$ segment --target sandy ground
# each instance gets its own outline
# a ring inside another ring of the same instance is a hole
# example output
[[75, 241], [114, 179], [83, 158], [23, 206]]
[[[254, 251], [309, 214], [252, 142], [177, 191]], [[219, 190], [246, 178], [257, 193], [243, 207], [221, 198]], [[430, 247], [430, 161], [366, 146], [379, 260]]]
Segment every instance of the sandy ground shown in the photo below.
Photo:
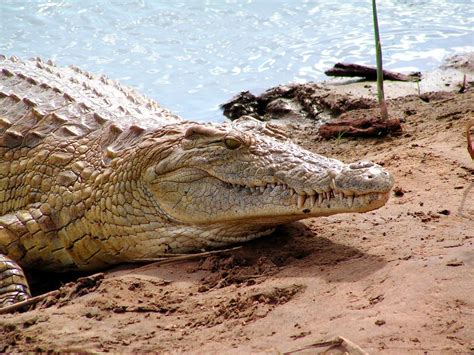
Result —
[[[314, 343], [340, 335], [355, 343], [369, 353], [396, 354], [429, 354], [474, 353], [474, 165], [466, 151], [465, 123], [474, 116], [474, 90], [465, 93], [439, 94], [424, 100], [415, 95], [393, 99], [389, 104], [389, 112], [403, 120], [403, 136], [375, 139], [337, 139], [326, 141], [318, 140], [316, 127], [310, 122], [296, 121], [289, 124], [289, 132], [304, 148], [345, 161], [369, 159], [384, 165], [396, 178], [396, 189], [386, 206], [373, 212], [309, 219], [279, 228], [272, 236], [243, 245], [240, 249], [192, 261], [158, 266], [121, 267], [62, 287], [59, 294], [50, 297], [30, 311], [0, 316], [0, 352], [39, 351], [131, 352], [140, 351], [207, 353], [279, 353], [314, 354], [323, 348], [302, 349]], [[370, 109], [351, 112], [353, 116], [374, 114]]]

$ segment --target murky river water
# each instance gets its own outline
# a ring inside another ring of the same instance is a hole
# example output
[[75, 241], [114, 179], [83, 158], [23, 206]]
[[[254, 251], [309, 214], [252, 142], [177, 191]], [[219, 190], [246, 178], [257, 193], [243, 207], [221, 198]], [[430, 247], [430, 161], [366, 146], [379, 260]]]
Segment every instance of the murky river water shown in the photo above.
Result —
[[[258, 92], [280, 83], [313, 81], [324, 79], [324, 71], [338, 61], [344, 61], [371, 64], [375, 63], [370, 1], [250, 0], [178, 0], [174, 1], [118, 0], [103, 1], [89, 0], [0, 0], [0, 53], [26, 58], [37, 56], [54, 59], [60, 65], [75, 64], [92, 72], [105, 73], [111, 77], [136, 88], [187, 119], [200, 120], [222, 120], [218, 106], [239, 91], [247, 89]], [[474, 5], [472, 0], [398, 0], [379, 1], [379, 13], [385, 68], [399, 70], [428, 70], [437, 66], [447, 54], [474, 50]]]

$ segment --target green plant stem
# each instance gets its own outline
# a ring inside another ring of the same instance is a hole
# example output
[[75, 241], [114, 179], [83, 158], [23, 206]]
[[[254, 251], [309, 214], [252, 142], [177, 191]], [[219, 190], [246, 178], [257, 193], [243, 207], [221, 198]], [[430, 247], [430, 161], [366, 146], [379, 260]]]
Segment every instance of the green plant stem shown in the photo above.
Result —
[[383, 80], [382, 52], [381, 47], [378, 24], [377, 11], [376, 4], [376, 0], [372, 0], [373, 19], [375, 40], [376, 55], [377, 73], [377, 83], [378, 101], [380, 106], [381, 114], [382, 119], [388, 120], [388, 113], [384, 95]]

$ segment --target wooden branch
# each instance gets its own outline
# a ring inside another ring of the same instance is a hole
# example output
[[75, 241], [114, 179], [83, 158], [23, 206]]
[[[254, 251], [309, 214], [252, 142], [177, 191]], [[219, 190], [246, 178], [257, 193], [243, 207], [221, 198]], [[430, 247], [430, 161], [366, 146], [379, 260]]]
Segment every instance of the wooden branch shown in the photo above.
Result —
[[319, 134], [326, 139], [337, 137], [380, 137], [389, 134], [393, 134], [398, 135], [403, 131], [399, 119], [394, 119], [385, 120], [378, 118], [361, 118], [359, 119], [347, 119], [331, 121], [319, 127]]
[[[325, 74], [329, 76], [342, 77], [362, 77], [368, 80], [374, 81], [377, 80], [377, 72], [376, 68], [350, 63], [336, 63], [333, 68], [326, 71], [325, 70]], [[383, 70], [383, 80], [404, 81], [416, 81], [420, 80], [421, 74], [419, 73], [412, 73], [408, 75], [389, 71]]]
[[167, 264], [184, 261], [192, 260], [196, 258], [206, 257], [212, 255], [233, 251], [240, 249], [243, 246], [238, 246], [226, 249], [216, 250], [205, 252], [190, 254], [176, 254], [179, 256], [173, 256], [173, 254], [168, 254], [168, 257], [153, 258], [139, 259], [131, 260], [126, 263], [148, 264], [135, 269], [133, 271], [138, 271], [148, 269], [149, 267]]
[[23, 308], [37, 303], [50, 296], [54, 295], [59, 294], [59, 290], [54, 290], [47, 293], [26, 299], [26, 300], [15, 303], [11, 305], [0, 308], [0, 314], [12, 313]]
[[61, 290], [65, 287], [71, 287], [71, 285], [76, 286], [76, 293], [79, 289], [90, 287], [90, 282], [101, 281], [104, 277], [104, 273], [100, 272], [89, 276], [83, 277], [78, 278], [76, 281], [68, 283], [59, 289], [55, 290], [36, 296], [29, 298], [23, 301], [18, 302], [11, 305], [0, 308], [0, 314], [11, 313], [19, 310], [23, 308], [37, 303], [51, 296], [55, 296], [56, 297], [61, 294]]

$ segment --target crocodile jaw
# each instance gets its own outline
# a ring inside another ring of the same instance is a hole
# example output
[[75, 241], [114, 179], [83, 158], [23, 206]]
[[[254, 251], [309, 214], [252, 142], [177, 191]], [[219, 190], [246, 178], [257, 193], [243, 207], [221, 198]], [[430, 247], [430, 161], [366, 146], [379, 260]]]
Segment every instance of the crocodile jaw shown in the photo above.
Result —
[[389, 198], [389, 192], [393, 185], [393, 177], [380, 166], [367, 162], [346, 165], [340, 163], [337, 169], [328, 170], [325, 177], [316, 179], [318, 183], [311, 184], [311, 178], [294, 188], [285, 181], [274, 183], [263, 183], [257, 186], [228, 182], [200, 168], [183, 168], [169, 172], [154, 179], [152, 189], [163, 211], [180, 222], [193, 225], [220, 224], [233, 224], [234, 222], [252, 225], [272, 226], [311, 217], [327, 216], [347, 212], [366, 212], [383, 206]]
[[348, 164], [304, 150], [283, 137], [278, 130], [265, 124], [246, 120], [242, 122], [234, 121], [233, 125], [190, 125], [184, 132], [180, 141], [176, 141], [172, 149], [158, 159], [145, 170], [142, 176], [162, 212], [178, 223], [197, 226], [240, 223], [242, 230], [249, 226], [273, 226], [310, 217], [326, 216], [346, 212], [365, 212], [384, 206], [394, 182], [392, 176], [379, 165], [369, 162], [361, 162]]

